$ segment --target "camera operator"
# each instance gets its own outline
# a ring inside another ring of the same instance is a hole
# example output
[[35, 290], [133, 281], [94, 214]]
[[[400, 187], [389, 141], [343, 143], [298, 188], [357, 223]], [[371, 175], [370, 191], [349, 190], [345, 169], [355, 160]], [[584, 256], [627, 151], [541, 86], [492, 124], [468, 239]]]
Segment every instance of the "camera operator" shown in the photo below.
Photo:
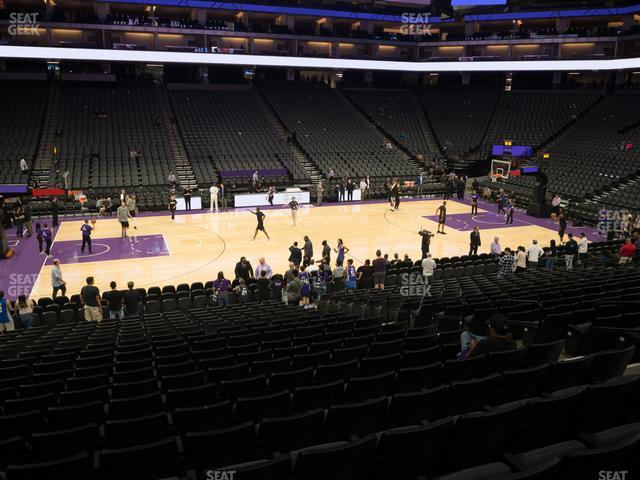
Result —
[[418, 233], [422, 238], [421, 246], [422, 256], [423, 259], [426, 258], [429, 253], [430, 249], [430, 245], [431, 239], [434, 235], [429, 231], [425, 229], [421, 229]]

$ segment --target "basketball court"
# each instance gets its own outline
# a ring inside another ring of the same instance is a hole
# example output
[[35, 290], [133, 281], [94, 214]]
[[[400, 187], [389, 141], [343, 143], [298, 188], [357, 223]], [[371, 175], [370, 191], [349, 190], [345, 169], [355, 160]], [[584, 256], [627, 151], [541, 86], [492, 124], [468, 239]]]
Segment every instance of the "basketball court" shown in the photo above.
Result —
[[[63, 220], [56, 231], [50, 259], [38, 253], [36, 237], [26, 238], [19, 243], [15, 257], [0, 264], [0, 281], [10, 295], [31, 290], [33, 299], [51, 295], [50, 274], [53, 259], [58, 258], [68, 287], [67, 296], [79, 292], [87, 276], [94, 276], [96, 284], [102, 291], [108, 289], [110, 281], [116, 281], [119, 288], [125, 288], [128, 281], [133, 280], [138, 287], [162, 286], [213, 280], [219, 270], [232, 279], [235, 265], [241, 256], [246, 256], [255, 268], [259, 257], [264, 256], [275, 272], [284, 272], [288, 266], [289, 248], [295, 240], [302, 246], [304, 234], [313, 241], [316, 259], [320, 256], [322, 239], [335, 248], [338, 238], [342, 238], [356, 264], [360, 266], [367, 258], [374, 259], [377, 248], [392, 258], [394, 253], [407, 254], [415, 261], [421, 257], [419, 230], [423, 227], [435, 233], [437, 226], [436, 210], [442, 203], [442, 199], [403, 200], [398, 211], [390, 211], [388, 203], [382, 201], [322, 206], [301, 206], [298, 215], [298, 223], [295, 227], [288, 208], [276, 207], [265, 209], [265, 225], [271, 241], [259, 232], [256, 240], [252, 241], [257, 218], [245, 209], [216, 213], [203, 212], [179, 214], [173, 223], [168, 213], [155, 213], [136, 217], [128, 239], [121, 238], [119, 224], [114, 217], [98, 218], [92, 237], [93, 251], [80, 253], [82, 218]], [[471, 216], [469, 203], [449, 200], [447, 204], [447, 235], [436, 235], [432, 241], [431, 252], [435, 258], [467, 255], [469, 246], [469, 233], [476, 224], [481, 232], [482, 244], [478, 253], [488, 252], [493, 238], [498, 235], [502, 247], [528, 246], [535, 237], [543, 247], [552, 239], [557, 239], [557, 225], [550, 220], [531, 217], [520, 211], [515, 212], [513, 225], [505, 225], [505, 216], [496, 214], [497, 205], [480, 203], [477, 215]], [[570, 227], [567, 231], [577, 234], [584, 230], [590, 241], [602, 239], [592, 228]]]

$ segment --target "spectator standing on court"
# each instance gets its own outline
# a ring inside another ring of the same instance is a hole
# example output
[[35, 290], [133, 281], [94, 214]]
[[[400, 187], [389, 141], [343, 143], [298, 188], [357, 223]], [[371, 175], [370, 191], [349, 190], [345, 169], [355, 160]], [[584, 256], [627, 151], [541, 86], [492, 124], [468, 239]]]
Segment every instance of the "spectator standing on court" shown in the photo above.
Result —
[[481, 239], [479, 230], [477, 226], [474, 227], [470, 234], [470, 245], [469, 256], [478, 254], [478, 249], [481, 244]]
[[226, 211], [227, 207], [226, 188], [224, 184], [220, 182], [219, 191], [220, 197], [221, 207], [223, 211]]
[[117, 210], [117, 218], [121, 226], [121, 238], [127, 238], [127, 231], [129, 227], [129, 212], [123, 201], [120, 206]]
[[134, 282], [129, 281], [127, 285], [128, 289], [124, 294], [123, 298], [123, 302], [126, 315], [136, 315], [139, 313], [141, 304], [141, 297], [139, 292], [134, 289]]
[[52, 233], [48, 225], [44, 223], [42, 230], [42, 237], [45, 243], [45, 248], [44, 253], [45, 251], [46, 256], [50, 256], [51, 252], [51, 248], [53, 240]]
[[25, 217], [24, 214], [24, 210], [21, 205], [18, 205], [14, 212], [14, 221], [16, 226], [16, 230], [17, 238], [23, 238]]
[[580, 239], [578, 242], [578, 252], [579, 260], [583, 267], [587, 268], [588, 262], [588, 240], [584, 232], [580, 234]]
[[264, 272], [265, 274], [264, 276], [269, 280], [272, 276], [273, 273], [271, 268], [270, 265], [266, 264], [264, 256], [259, 258], [259, 263], [256, 268], [255, 271], [255, 278], [258, 279], [262, 277], [262, 273]]
[[210, 194], [210, 207], [209, 212], [213, 212], [215, 207], [215, 212], [219, 212], [218, 205], [218, 197], [219, 189], [214, 183], [210, 188], [209, 190]]
[[317, 205], [322, 205], [323, 201], [323, 196], [325, 189], [323, 181], [319, 181], [316, 187]]
[[361, 201], [366, 200], [368, 196], [368, 186], [367, 182], [365, 178], [362, 178], [359, 184], [360, 191], [361, 195]]
[[497, 278], [502, 279], [510, 278], [513, 274], [515, 259], [510, 248], [506, 247], [503, 254], [500, 258], [498, 265], [498, 269]]
[[184, 193], [185, 207], [186, 211], [190, 211], [191, 209], [191, 199], [192, 193], [191, 188], [187, 188]]
[[337, 254], [337, 263], [339, 263], [343, 266], [345, 255], [345, 254], [349, 252], [349, 248], [344, 245], [343, 241], [340, 237], [338, 240], [337, 246], [334, 250]]
[[560, 243], [562, 243], [564, 239], [565, 232], [567, 227], [567, 224], [566, 217], [563, 210], [561, 209], [558, 217], [558, 221], [559, 227], [558, 234], [560, 239]]
[[353, 193], [355, 186], [354, 181], [350, 178], [348, 178], [347, 181], [346, 185], [347, 195], [347, 201], [353, 201]]
[[322, 262], [326, 264], [326, 265], [330, 265], [331, 255], [331, 248], [326, 240], [323, 240], [322, 243], [323, 248], [322, 249]]
[[428, 253], [426, 257], [422, 260], [421, 265], [423, 275], [426, 287], [425, 293], [427, 296], [431, 296], [430, 291], [434, 272], [437, 267], [436, 263], [433, 259], [431, 253]]
[[81, 290], [80, 294], [82, 303], [84, 304], [84, 316], [87, 321], [102, 321], [102, 316], [101, 299], [99, 289], [94, 286], [94, 277], [90, 276], [86, 278], [86, 285]]
[[103, 297], [108, 302], [109, 306], [109, 318], [113, 320], [114, 319], [120, 320], [124, 318], [123, 301], [124, 295], [121, 291], [117, 290], [117, 285], [115, 281], [110, 281], [110, 291], [106, 292]]
[[242, 278], [247, 282], [252, 278], [254, 278], [253, 269], [249, 261], [247, 261], [246, 257], [242, 256], [239, 261], [236, 265], [234, 271], [236, 279]]
[[498, 258], [502, 252], [501, 247], [499, 241], [499, 237], [494, 237], [494, 239], [490, 246], [490, 253], [493, 258]]
[[58, 226], [58, 201], [56, 196], [52, 200], [51, 204], [52, 222], [52, 227], [54, 227]]
[[422, 195], [423, 188], [424, 182], [424, 177], [422, 172], [418, 172], [420, 173], [417, 175], [415, 183], [416, 187], [416, 195], [419, 197], [423, 196]]
[[527, 267], [527, 257], [525, 249], [523, 246], [518, 246], [515, 257], [516, 273], [519, 273], [525, 271]]
[[168, 208], [171, 213], [171, 221], [175, 221], [175, 214], [177, 206], [177, 202], [176, 197], [175, 195], [171, 195], [169, 202]]
[[568, 240], [565, 244], [565, 260], [566, 270], [569, 271], [573, 270], [573, 264], [575, 255], [578, 253], [578, 247], [577, 243], [574, 239], [572, 233], [568, 233]]
[[553, 269], [555, 259], [557, 256], [557, 248], [555, 240], [551, 239], [553, 240], [550, 240], [550, 245], [546, 252], [546, 268], [548, 271], [552, 271]]
[[478, 201], [479, 197], [477, 192], [475, 190], [471, 196], [471, 215], [477, 215], [478, 213]]
[[339, 202], [344, 202], [345, 200], [346, 186], [344, 179], [340, 180], [338, 186], [339, 198]]
[[269, 186], [267, 194], [267, 199], [270, 205], [273, 206], [273, 202], [276, 191], [276, 190], [275, 186], [271, 185], [272, 186]]
[[373, 278], [374, 274], [374, 268], [371, 264], [370, 259], [366, 259], [364, 265], [360, 266], [356, 271], [357, 275], [357, 289], [368, 289], [373, 288], [374, 284]]
[[303, 253], [304, 251], [303, 259], [303, 263], [305, 267], [310, 265], [311, 264], [311, 260], [313, 257], [313, 245], [311, 241], [307, 235], [305, 235], [304, 238]]
[[538, 244], [537, 240], [534, 239], [531, 246], [527, 249], [526, 253], [527, 259], [527, 263], [529, 268], [537, 268], [539, 260], [543, 255], [544, 253], [542, 249]]
[[81, 226], [82, 240], [81, 253], [84, 253], [85, 249], [85, 245], [87, 247], [90, 254], [92, 253], [92, 249], [91, 234], [94, 228], [89, 224], [89, 220], [85, 218], [83, 225]]
[[293, 243], [293, 245], [289, 247], [290, 255], [288, 261], [293, 263], [297, 269], [300, 265], [302, 261], [302, 252], [300, 248], [298, 247], [298, 243], [297, 241]]
[[43, 235], [43, 229], [40, 223], [36, 223], [35, 228], [36, 234], [36, 238], [38, 242], [39, 246], [39, 253], [43, 253], [43, 240], [44, 242]]
[[356, 289], [356, 282], [357, 278], [356, 269], [353, 263], [354, 263], [352, 258], [347, 259], [347, 267], [345, 273], [345, 285], [347, 289]]
[[133, 193], [128, 196], [126, 203], [130, 218], [135, 218], [136, 214], [136, 197]]
[[377, 288], [384, 289], [384, 285], [386, 276], [386, 267], [387, 261], [383, 258], [380, 250], [376, 250], [376, 257], [373, 261], [372, 264], [374, 271], [373, 277], [374, 283], [374, 287]]

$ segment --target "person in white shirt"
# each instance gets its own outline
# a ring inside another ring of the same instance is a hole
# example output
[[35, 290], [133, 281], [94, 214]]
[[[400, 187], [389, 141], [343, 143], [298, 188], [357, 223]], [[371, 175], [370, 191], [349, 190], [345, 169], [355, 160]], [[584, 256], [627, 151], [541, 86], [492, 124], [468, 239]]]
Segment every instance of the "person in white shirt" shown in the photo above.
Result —
[[495, 258], [499, 257], [502, 251], [501, 248], [499, 241], [499, 237], [494, 237], [494, 241], [491, 243], [490, 250], [491, 255]]
[[556, 193], [553, 198], [551, 203], [552, 207], [552, 211], [557, 215], [561, 214], [560, 213], [561, 197]]
[[26, 161], [25, 158], [21, 158], [19, 163], [21, 172], [24, 174], [27, 174], [29, 169]]
[[177, 181], [177, 177], [171, 170], [167, 178], [168, 183], [173, 187], [171, 188], [175, 188]]
[[578, 253], [579, 261], [586, 269], [588, 262], [588, 240], [584, 232], [580, 234], [580, 239], [578, 242]]
[[516, 256], [515, 259], [515, 268], [516, 266], [515, 272], [518, 273], [525, 271], [527, 266], [525, 250], [523, 246], [519, 246], [517, 250]]
[[426, 295], [431, 296], [430, 290], [434, 272], [436, 268], [436, 262], [432, 258], [431, 253], [428, 253], [426, 257], [422, 260], [421, 265], [426, 286]]
[[265, 259], [266, 258], [262, 257], [259, 259], [259, 263], [257, 266], [255, 270], [255, 275], [256, 279], [261, 277], [261, 273], [262, 271], [266, 272], [265, 278], [270, 279], [272, 275], [272, 271], [271, 267], [267, 264], [265, 263]]
[[309, 266], [306, 267], [306, 271], [311, 275], [311, 274], [319, 271], [319, 267], [318, 266], [314, 261], [313, 259], [310, 259], [310, 263]]
[[361, 200], [366, 200], [367, 198], [367, 190], [368, 188], [367, 183], [365, 178], [362, 178], [359, 184], [359, 186], [361, 193]]
[[531, 246], [527, 249], [526, 254], [528, 265], [531, 268], [537, 268], [539, 259], [541, 258], [544, 252], [542, 248], [538, 244], [537, 240], [534, 239]]
[[210, 190], [210, 212], [213, 212], [215, 206], [215, 211], [218, 212], [218, 195], [219, 189], [215, 184], [210, 187], [209, 192]]

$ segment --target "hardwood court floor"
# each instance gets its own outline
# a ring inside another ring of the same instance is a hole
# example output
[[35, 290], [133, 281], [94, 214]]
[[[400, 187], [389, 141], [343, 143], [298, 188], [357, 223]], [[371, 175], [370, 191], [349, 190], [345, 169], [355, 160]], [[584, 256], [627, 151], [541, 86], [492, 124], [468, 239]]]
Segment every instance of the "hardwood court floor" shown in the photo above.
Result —
[[[52, 249], [52, 257], [60, 259], [64, 278], [67, 282], [69, 296], [80, 291], [87, 276], [92, 275], [101, 291], [107, 290], [110, 282], [115, 279], [119, 288], [125, 288], [127, 282], [133, 280], [138, 287], [161, 286], [212, 280], [221, 269], [228, 278], [233, 278], [234, 266], [241, 256], [246, 256], [255, 268], [259, 257], [264, 256], [275, 272], [283, 272], [288, 266], [289, 247], [296, 240], [302, 247], [304, 234], [311, 237], [317, 258], [321, 251], [321, 242], [326, 239], [332, 247], [342, 238], [357, 266], [368, 258], [373, 259], [377, 248], [390, 255], [408, 253], [413, 260], [419, 259], [421, 238], [417, 233], [421, 226], [435, 232], [437, 224], [425, 216], [433, 216], [441, 200], [404, 201], [397, 212], [390, 211], [387, 203], [349, 204], [318, 207], [305, 206], [298, 211], [298, 226], [293, 226], [290, 210], [283, 208], [265, 210], [265, 226], [271, 238], [270, 242], [260, 231], [255, 241], [251, 240], [256, 224], [256, 217], [245, 210], [233, 210], [223, 213], [196, 213], [177, 216], [173, 223], [168, 215], [139, 216], [135, 221], [138, 230], [131, 229], [131, 240], [120, 239], [120, 224], [112, 217], [98, 220], [93, 236], [93, 255], [80, 254], [80, 220], [66, 220], [61, 224]], [[552, 225], [548, 228], [533, 224], [533, 220], [518, 210], [514, 227], [505, 228], [503, 218], [494, 215], [494, 205], [486, 205], [491, 211], [480, 209], [475, 221], [481, 229], [482, 245], [478, 252], [488, 252], [493, 236], [500, 236], [502, 247], [528, 246], [534, 237], [545, 247], [557, 234]], [[431, 250], [435, 257], [467, 254], [471, 224], [470, 207], [463, 203], [448, 201], [446, 235], [438, 235], [433, 239]], [[50, 258], [42, 268], [32, 293], [34, 298], [50, 295]]]

